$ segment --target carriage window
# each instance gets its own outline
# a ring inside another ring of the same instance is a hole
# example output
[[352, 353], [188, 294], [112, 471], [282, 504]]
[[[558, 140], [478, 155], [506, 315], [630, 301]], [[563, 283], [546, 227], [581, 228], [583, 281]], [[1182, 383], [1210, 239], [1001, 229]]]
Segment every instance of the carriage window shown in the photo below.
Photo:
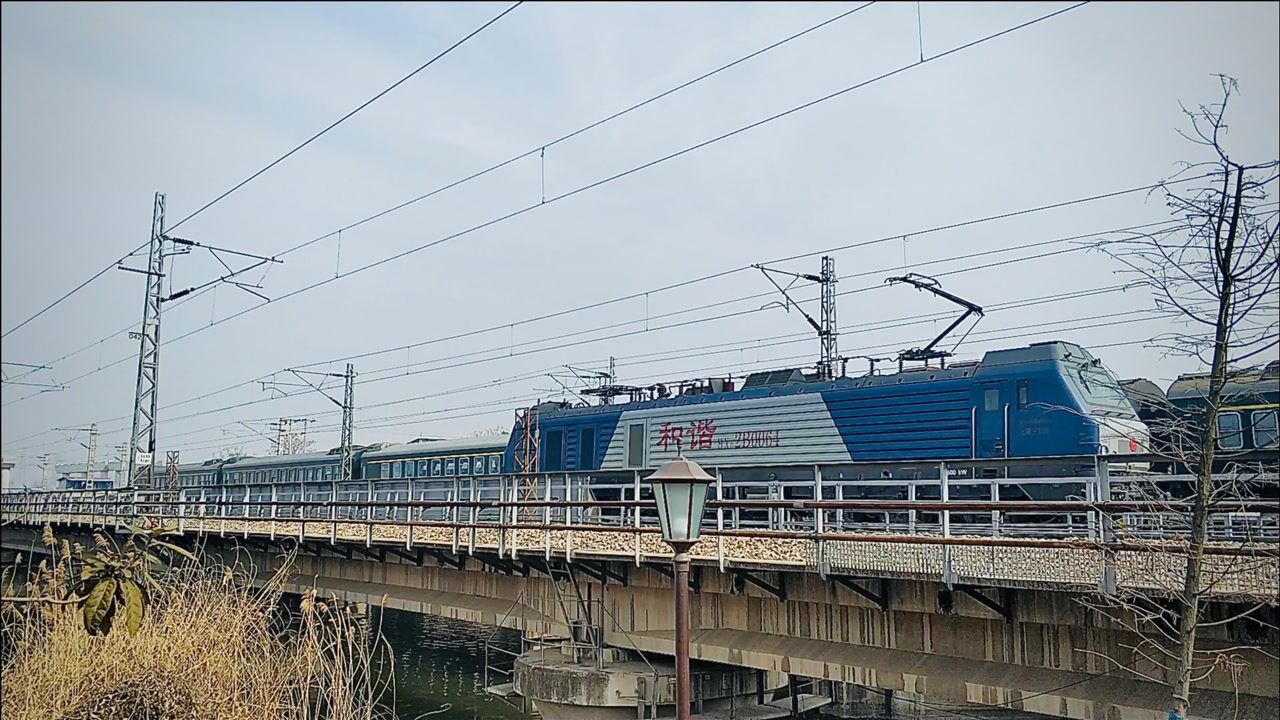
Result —
[[470, 458], [466, 457], [458, 458], [458, 474], [461, 476], [466, 476], [471, 474], [470, 467]]
[[428, 474], [428, 460], [419, 460], [417, 463], [416, 477], [426, 477]]
[[577, 469], [590, 469], [594, 466], [595, 444], [595, 427], [587, 427], [581, 429], [579, 435], [579, 439], [577, 465]]
[[564, 453], [563, 430], [552, 430], [545, 433], [544, 457], [540, 459], [543, 471], [558, 471], [563, 469], [564, 461]]
[[991, 388], [984, 391], [984, 411], [990, 412], [999, 410], [999, 390], [995, 388]]
[[397, 461], [391, 463], [391, 478], [397, 479], [402, 476], [401, 469], [401, 463]]
[[447, 476], [455, 476], [455, 460], [451, 458], [445, 460], [444, 467], [444, 474]]
[[366, 475], [368, 479], [380, 479], [381, 475], [381, 464], [371, 463], [366, 468]]
[[1019, 380], [1017, 384], [1017, 405], [1019, 410], [1026, 410], [1029, 404], [1028, 380]]
[[489, 474], [499, 474], [501, 471], [501, 463], [502, 455], [493, 455], [489, 457]]
[[438, 477], [442, 475], [443, 471], [443, 465], [441, 459], [431, 459], [431, 469], [430, 473], [432, 477]]
[[644, 423], [636, 423], [628, 425], [627, 440], [627, 468], [639, 468], [644, 466], [644, 460], [646, 441]]
[[1216, 419], [1218, 436], [1217, 443], [1219, 448], [1226, 449], [1240, 449], [1243, 445], [1243, 440], [1240, 414], [1235, 412], [1225, 412], [1217, 415]]
[[1278, 443], [1277, 428], [1277, 410], [1266, 410], [1253, 412], [1251, 417], [1254, 446], [1258, 448], [1276, 447]]

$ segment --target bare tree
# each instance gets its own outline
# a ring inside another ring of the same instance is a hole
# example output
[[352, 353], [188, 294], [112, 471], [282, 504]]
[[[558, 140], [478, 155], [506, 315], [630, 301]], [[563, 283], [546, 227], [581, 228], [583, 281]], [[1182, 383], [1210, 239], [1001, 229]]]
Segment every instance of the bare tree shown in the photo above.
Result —
[[1156, 476], [1124, 482], [1130, 497], [1157, 502], [1157, 512], [1129, 517], [1149, 523], [1147, 528], [1121, 524], [1117, 531], [1139, 537], [1149, 532], [1178, 536], [1186, 553], [1171, 558], [1163, 553], [1133, 554], [1118, 565], [1135, 582], [1091, 603], [1137, 636], [1126, 662], [1111, 658], [1128, 670], [1170, 686], [1170, 718], [1185, 719], [1191, 710], [1191, 686], [1221, 671], [1238, 678], [1252, 653], [1274, 654], [1264, 643], [1239, 641], [1239, 633], [1226, 633], [1227, 626], [1274, 629], [1274, 589], [1259, 591], [1247, 585], [1250, 578], [1274, 582], [1275, 541], [1261, 541], [1257, 525], [1232, 526], [1227, 512], [1275, 484], [1274, 468], [1242, 462], [1235, 438], [1221, 436], [1219, 412], [1230, 403], [1240, 403], [1239, 389], [1262, 373], [1247, 366], [1275, 356], [1280, 326], [1276, 203], [1268, 201], [1268, 187], [1276, 180], [1277, 161], [1242, 162], [1226, 150], [1228, 103], [1239, 90], [1234, 79], [1221, 75], [1221, 101], [1184, 110], [1191, 128], [1181, 134], [1208, 158], [1186, 164], [1163, 188], [1167, 205], [1178, 223], [1158, 233], [1102, 243], [1100, 247], [1153, 292], [1156, 307], [1174, 317], [1179, 330], [1154, 338], [1151, 343], [1169, 354], [1197, 359], [1209, 372], [1191, 381], [1198, 396], [1195, 403], [1176, 405], [1162, 397], [1148, 398], [1158, 419], [1150, 420], [1154, 451], [1166, 456], [1173, 471], [1188, 478], [1180, 487]]

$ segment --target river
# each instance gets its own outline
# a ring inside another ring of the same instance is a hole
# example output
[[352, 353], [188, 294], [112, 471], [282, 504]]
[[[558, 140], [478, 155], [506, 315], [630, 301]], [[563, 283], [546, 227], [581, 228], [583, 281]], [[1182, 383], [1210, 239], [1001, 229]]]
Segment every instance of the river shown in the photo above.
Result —
[[494, 645], [513, 651], [519, 651], [520, 640], [518, 631], [494, 628], [456, 620], [389, 609], [370, 608], [369, 621], [378, 625], [394, 652], [395, 690], [394, 707], [400, 720], [414, 720], [427, 713], [450, 707], [442, 712], [426, 716], [422, 720], [526, 720], [537, 717], [535, 712], [524, 713], [502, 700], [485, 694], [483, 690], [484, 652], [486, 640], [492, 636]]

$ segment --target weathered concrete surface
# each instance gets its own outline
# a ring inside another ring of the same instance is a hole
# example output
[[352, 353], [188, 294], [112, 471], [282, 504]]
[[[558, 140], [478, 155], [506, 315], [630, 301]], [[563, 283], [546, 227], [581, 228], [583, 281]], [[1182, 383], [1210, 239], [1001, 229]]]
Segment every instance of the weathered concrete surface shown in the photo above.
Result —
[[[608, 664], [599, 669], [574, 663], [556, 648], [527, 652], [516, 659], [513, 676], [515, 691], [532, 701], [545, 720], [575, 720], [579, 718], [629, 720], [638, 716], [640, 706], [651, 708], [656, 706], [659, 713], [674, 715], [674, 664], [668, 660], [655, 658], [651, 665], [642, 661], [627, 661]], [[765, 698], [770, 698], [788, 683], [784, 674], [771, 672], [759, 673], [733, 666], [694, 662], [691, 671], [694, 679], [695, 695], [701, 699], [704, 712], [732, 706], [740, 709], [756, 704], [758, 682], [763, 680]]]
[[[895, 579], [889, 587], [886, 611], [846, 588], [807, 572], [756, 572], [763, 581], [783, 591], [785, 601], [705, 565], [694, 569], [702, 590], [691, 598], [694, 658], [853, 683], [950, 700], [1051, 713], [1084, 720], [1163, 720], [1167, 692], [1161, 684], [1139, 679], [1104, 658], [1113, 658], [1148, 676], [1161, 677], [1164, 671], [1135, 658], [1127, 648], [1136, 640], [1083, 603], [1088, 595], [1047, 589], [1022, 589], [987, 593], [1007, 605], [1012, 615], [1004, 618], [968, 596], [956, 593], [952, 608], [940, 607], [939, 584], [920, 580]], [[389, 555], [385, 560], [361, 558], [359, 548], [353, 557], [298, 555], [296, 589], [314, 584], [323, 592], [378, 604], [385, 594], [390, 606], [534, 631], [560, 620], [553, 583], [533, 566], [516, 564], [511, 575], [471, 558], [461, 558], [466, 570], [443, 566], [427, 557], [423, 567]], [[670, 581], [660, 572], [616, 562], [608, 570], [628, 582], [584, 583], [583, 595], [604, 601], [606, 640], [614, 646], [670, 653], [673, 618]], [[1196, 687], [1193, 701], [1199, 717], [1233, 717], [1238, 698], [1241, 718], [1276, 717], [1280, 707], [1280, 663], [1253, 652], [1246, 656], [1250, 663], [1234, 680], [1240, 691], [1237, 699], [1232, 678], [1223, 672]], [[1238, 643], [1244, 631], [1231, 625], [1205, 628], [1204, 644]], [[39, 533], [36, 529], [5, 527], [5, 547], [26, 549]], [[243, 555], [265, 572], [278, 561], [277, 555], [253, 551]], [[235, 539], [209, 537], [208, 549], [230, 548]], [[1269, 632], [1270, 653], [1276, 654], [1275, 632]]]

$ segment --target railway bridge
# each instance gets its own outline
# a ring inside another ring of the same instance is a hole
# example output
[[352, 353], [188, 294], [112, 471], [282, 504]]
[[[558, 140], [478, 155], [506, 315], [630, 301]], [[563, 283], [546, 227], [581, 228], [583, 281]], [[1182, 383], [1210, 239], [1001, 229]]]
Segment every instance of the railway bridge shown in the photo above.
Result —
[[[1011, 717], [1014, 712], [1115, 720], [1164, 718], [1167, 706], [1166, 671], [1137, 648], [1143, 639], [1097, 608], [1136, 593], [1166, 603], [1182, 586], [1186, 527], [1179, 503], [1135, 499], [1127, 487], [1150, 479], [1121, 473], [1134, 458], [1069, 458], [1087, 474], [1036, 476], [1045, 461], [1002, 461], [993, 474], [980, 461], [865, 467], [760, 468], [771, 487], [754, 498], [728, 492], [719, 472], [706, 515], [704, 537], [693, 550], [691, 644], [698, 706], [709, 717], [777, 717], [836, 699], [843, 713], [873, 712], [897, 698], [920, 710], [966, 717]], [[674, 624], [669, 550], [662, 541], [645, 479], [546, 473], [498, 477], [486, 485], [454, 479], [446, 487], [408, 487], [407, 493], [371, 482], [347, 491], [334, 482], [325, 497], [304, 486], [284, 501], [279, 487], [205, 487], [168, 491], [121, 490], [5, 494], [2, 504], [5, 555], [38, 553], [44, 524], [65, 536], [151, 523], [176, 529], [193, 547], [251, 562], [264, 575], [289, 562], [288, 591], [312, 589], [338, 598], [518, 629], [526, 641], [520, 658], [487, 657], [494, 693], [530, 698], [546, 718], [650, 717], [670, 708]], [[1218, 673], [1194, 688], [1194, 709], [1200, 717], [1274, 718], [1280, 710], [1276, 598], [1280, 591], [1279, 528], [1275, 503], [1242, 500], [1215, 507], [1207, 551], [1209, 617], [1227, 619], [1254, 605], [1264, 605], [1265, 623], [1235, 619], [1201, 629], [1202, 648], [1241, 648], [1247, 663], [1235, 674]]]

